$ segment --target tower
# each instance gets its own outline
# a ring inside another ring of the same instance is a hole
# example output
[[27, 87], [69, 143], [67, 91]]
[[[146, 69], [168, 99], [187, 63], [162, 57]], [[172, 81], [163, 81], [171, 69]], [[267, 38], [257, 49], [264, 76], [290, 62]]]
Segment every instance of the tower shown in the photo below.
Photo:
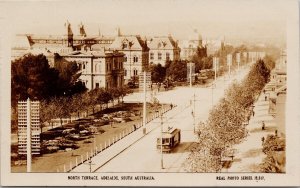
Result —
[[67, 28], [67, 35], [68, 47], [73, 47], [73, 33], [71, 28], [71, 24], [67, 21], [67, 23], [65, 23], [65, 25]]
[[119, 38], [121, 36], [121, 32], [120, 27], [117, 27], [116, 31], [118, 32], [116, 33]]
[[198, 46], [201, 48], [203, 46], [202, 41], [203, 43], [202, 38], [202, 36], [199, 32], [198, 37]]
[[79, 28], [80, 36], [86, 37], [87, 36], [85, 31], [84, 26], [82, 23], [82, 21], [79, 25]]

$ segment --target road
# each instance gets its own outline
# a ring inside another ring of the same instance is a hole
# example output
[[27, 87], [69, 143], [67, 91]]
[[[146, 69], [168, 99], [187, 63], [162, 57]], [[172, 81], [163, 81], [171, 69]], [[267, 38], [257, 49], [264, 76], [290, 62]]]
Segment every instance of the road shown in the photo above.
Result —
[[[123, 150], [111, 157], [104, 159], [106, 155], [111, 155], [112, 151], [101, 158], [92, 159], [93, 166], [92, 171], [99, 172], [183, 172], [184, 170], [182, 165], [189, 153], [189, 148], [193, 143], [197, 142], [197, 138], [194, 132], [194, 127], [192, 111], [195, 111], [195, 122], [205, 121], [213, 104], [216, 104], [224, 94], [224, 89], [229, 85], [231, 81], [235, 79], [239, 80], [245, 76], [249, 70], [249, 66], [243, 68], [236, 74], [232, 74], [231, 79], [222, 77], [219, 77], [214, 85], [215, 85], [214, 90], [212, 87], [202, 88], [192, 87], [194, 88], [184, 87], [180, 87], [169, 91], [157, 93], [155, 97], [162, 103], [171, 103], [178, 106], [165, 114], [163, 118], [163, 127], [173, 127], [180, 128], [182, 132], [181, 135], [182, 137], [180, 145], [172, 152], [168, 154], [163, 153], [163, 170], [161, 167], [161, 151], [156, 149], [156, 140], [160, 135], [161, 118], [156, 119], [147, 124], [147, 129], [152, 130], [145, 136], [141, 136], [134, 142]], [[134, 101], [142, 99], [141, 94], [136, 93], [124, 98], [125, 101]], [[88, 165], [81, 165], [80, 168], [75, 168], [74, 172], [88, 172]], [[195, 110], [193, 110], [193, 101], [195, 98]], [[106, 151], [108, 152], [110, 148]]]

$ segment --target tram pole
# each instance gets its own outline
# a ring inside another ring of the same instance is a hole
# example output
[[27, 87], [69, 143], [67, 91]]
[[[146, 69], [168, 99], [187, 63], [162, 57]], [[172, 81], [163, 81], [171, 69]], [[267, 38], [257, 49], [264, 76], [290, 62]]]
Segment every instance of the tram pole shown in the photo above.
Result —
[[160, 116], [161, 118], [161, 169], [164, 169], [163, 162], [163, 119], [162, 112]]

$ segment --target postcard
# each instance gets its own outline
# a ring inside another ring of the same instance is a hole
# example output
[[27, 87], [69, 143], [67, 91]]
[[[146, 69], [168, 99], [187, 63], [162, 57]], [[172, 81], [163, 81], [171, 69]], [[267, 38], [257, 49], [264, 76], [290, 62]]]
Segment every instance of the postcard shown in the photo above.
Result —
[[296, 0], [225, 0], [167, 0], [163, 1], [129, 0], [77, 0], [73, 1], [63, 0], [8, 1], [2, 0], [0, 4], [0, 22], [1, 120], [1, 186], [240, 186], [300, 186], [299, 85], [299, 6]]

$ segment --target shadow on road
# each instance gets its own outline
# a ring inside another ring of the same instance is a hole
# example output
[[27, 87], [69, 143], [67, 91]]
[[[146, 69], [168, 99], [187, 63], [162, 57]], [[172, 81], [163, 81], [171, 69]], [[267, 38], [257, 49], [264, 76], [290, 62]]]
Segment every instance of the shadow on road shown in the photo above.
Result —
[[265, 132], [270, 133], [274, 133], [276, 129], [279, 129], [275, 126], [270, 126], [266, 125], [265, 130], [262, 130], [262, 128], [255, 128], [251, 130], [250, 129], [250, 133]]
[[189, 149], [187, 149], [195, 143], [197, 142], [181, 142], [178, 146], [173, 149], [171, 153], [182, 153], [189, 152]]

